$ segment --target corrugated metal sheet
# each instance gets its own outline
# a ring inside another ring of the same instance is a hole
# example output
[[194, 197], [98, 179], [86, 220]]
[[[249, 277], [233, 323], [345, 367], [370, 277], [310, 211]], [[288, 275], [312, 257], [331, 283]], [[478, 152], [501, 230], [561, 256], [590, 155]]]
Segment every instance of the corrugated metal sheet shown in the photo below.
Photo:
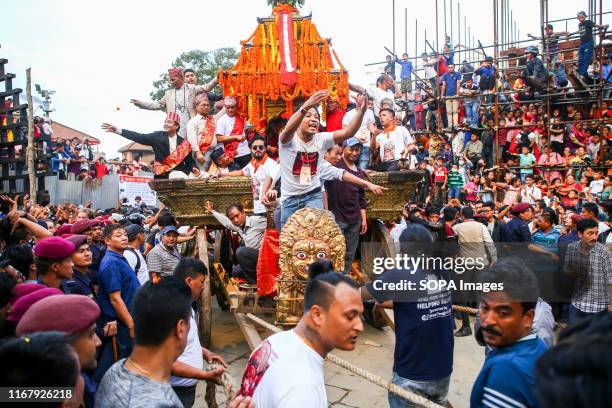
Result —
[[119, 196], [119, 176], [114, 174], [105, 176], [102, 180], [90, 181], [89, 182], [61, 180], [56, 176], [48, 177], [45, 178], [45, 186], [49, 193], [52, 204], [62, 204], [67, 201], [79, 205], [84, 205], [89, 200], [93, 203], [93, 207], [103, 209], [116, 207]]

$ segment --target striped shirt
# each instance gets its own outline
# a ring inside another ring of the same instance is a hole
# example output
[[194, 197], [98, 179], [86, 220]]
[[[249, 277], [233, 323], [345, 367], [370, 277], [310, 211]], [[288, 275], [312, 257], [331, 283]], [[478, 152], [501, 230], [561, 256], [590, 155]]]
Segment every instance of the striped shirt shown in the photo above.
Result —
[[180, 259], [180, 255], [177, 248], [175, 247], [171, 250], [167, 249], [164, 244], [161, 242], [151, 250], [147, 256], [147, 266], [150, 273], [157, 273], [161, 276], [169, 276], [173, 275], [174, 270]]
[[537, 406], [534, 390], [534, 367], [536, 360], [548, 349], [543, 341], [533, 333], [508, 346], [496, 348], [487, 354], [484, 364], [473, 386], [470, 399], [470, 408], [490, 407], [497, 408], [512, 408], [533, 407]]
[[545, 55], [546, 53], [551, 57], [555, 57], [558, 53], [558, 44], [560, 35], [554, 33], [550, 36], [546, 35], [545, 37], [544, 44], [545, 49], [544, 47]]
[[580, 240], [569, 244], [566, 251], [563, 268], [564, 272], [575, 278], [574, 289], [572, 297], [572, 305], [583, 312], [588, 313], [596, 313], [607, 309], [610, 302], [610, 294], [608, 286], [612, 284], [612, 254], [608, 248], [603, 244], [597, 243], [585, 254], [580, 250], [582, 243]]
[[448, 174], [448, 187], [451, 188], [462, 188], [463, 186], [463, 178], [461, 174], [457, 170], [456, 172], [451, 170]]

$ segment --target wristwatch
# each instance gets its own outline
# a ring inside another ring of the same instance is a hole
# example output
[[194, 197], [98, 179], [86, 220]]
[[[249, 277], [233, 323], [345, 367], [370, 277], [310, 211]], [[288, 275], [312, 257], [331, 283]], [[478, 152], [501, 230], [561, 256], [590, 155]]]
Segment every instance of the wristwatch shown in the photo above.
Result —
[[308, 110], [306, 110], [306, 109], [302, 107], [301, 109], [300, 107], [300, 112], [305, 116], [307, 114]]

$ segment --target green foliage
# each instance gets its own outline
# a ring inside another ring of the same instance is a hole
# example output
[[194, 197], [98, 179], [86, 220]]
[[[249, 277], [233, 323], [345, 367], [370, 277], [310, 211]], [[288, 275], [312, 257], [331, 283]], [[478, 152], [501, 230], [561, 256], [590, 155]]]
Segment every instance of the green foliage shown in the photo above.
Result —
[[272, 7], [276, 7], [280, 4], [288, 4], [295, 8], [302, 7], [304, 4], [305, 0], [267, 0], [268, 5]]
[[[237, 50], [229, 47], [225, 47], [211, 51], [195, 50], [189, 51], [182, 54], [172, 62], [171, 67], [179, 67], [185, 69], [190, 68], [195, 71], [198, 79], [198, 84], [204, 84], [210, 81], [217, 76], [219, 67], [225, 70], [232, 68], [240, 55]], [[159, 80], [153, 82], [153, 91], [149, 94], [153, 100], [158, 100], [162, 98], [166, 89], [170, 88], [167, 71], [161, 75]]]

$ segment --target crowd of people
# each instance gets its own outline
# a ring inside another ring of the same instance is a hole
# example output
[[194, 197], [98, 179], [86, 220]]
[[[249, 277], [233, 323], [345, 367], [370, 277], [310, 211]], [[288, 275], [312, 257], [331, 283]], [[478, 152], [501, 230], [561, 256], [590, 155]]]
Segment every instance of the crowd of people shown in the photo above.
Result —
[[[454, 337], [475, 336], [487, 357], [471, 392], [471, 406], [605, 407], [610, 367], [608, 355], [612, 322], [612, 199], [611, 113], [605, 101], [599, 107], [568, 103], [564, 98], [551, 100], [551, 117], [546, 116], [538, 48], [527, 48], [527, 68], [514, 79], [524, 87], [504, 98], [497, 93], [499, 72], [488, 57], [477, 70], [455, 70], [452, 44], [448, 38], [441, 53], [426, 57], [425, 78], [418, 77], [407, 56], [392, 58], [373, 88], [350, 83], [356, 99], [344, 109], [336, 95], [327, 90], [317, 91], [292, 112], [278, 114], [262, 128], [247, 122], [236, 99], [211, 93], [217, 81], [200, 86], [194, 70], [170, 69], [171, 87], [158, 102], [131, 101], [140, 108], [167, 112], [162, 130], [144, 135], [104, 122], [103, 129], [154, 149], [152, 169], [157, 179], [250, 177], [253, 194], [252, 215], [238, 202], [219, 212], [210, 201], [201, 205], [225, 228], [239, 236], [232, 275], [250, 285], [257, 285], [257, 265], [269, 211], [275, 211], [275, 227], [281, 231], [291, 216], [304, 207], [330, 210], [346, 242], [345, 270], [336, 272], [325, 259], [311, 264], [304, 296], [304, 313], [296, 328], [269, 337], [251, 355], [232, 407], [327, 407], [323, 367], [324, 358], [332, 349], [353, 350], [373, 307], [394, 309], [396, 348], [391, 370], [393, 384], [445, 406], [453, 370]], [[198, 380], [219, 382], [227, 362], [200, 344], [194, 301], [199, 298], [209, 274], [203, 262], [184, 254], [196, 231], [179, 223], [169, 209], [152, 210], [138, 203], [100, 211], [68, 204], [57, 206], [2, 195], [0, 282], [0, 373], [4, 386], [62, 386], [76, 389], [68, 402], [77, 406], [193, 406]], [[362, 237], [372, 226], [365, 193], [385, 194], [385, 188], [369, 181], [371, 172], [412, 171], [419, 176], [413, 196], [396, 219], [384, 223], [401, 253], [413, 257], [416, 244], [422, 256], [483, 259], [484, 270], [469, 276], [448, 268], [391, 269], [361, 288], [349, 275]], [[477, 292], [477, 299], [444, 288], [401, 299], [386, 285], [421, 280], [462, 279], [500, 289]], [[70, 165], [81, 167], [90, 159], [87, 147], [58, 143], [54, 162], [67, 177]], [[579, 12], [581, 47], [579, 70], [582, 74], [593, 28], [599, 28]], [[478, 308], [474, 326], [466, 311], [453, 312], [452, 304]], [[388, 403], [393, 407], [413, 406], [392, 392]], [[551, 37], [546, 39], [546, 58], [554, 57]], [[396, 65], [401, 65], [400, 84], [392, 77]], [[557, 335], [555, 322], [569, 326]], [[544, 72], [543, 82], [557, 78]], [[321, 104], [327, 107], [322, 124]]]
[[99, 180], [110, 174], [128, 175], [129, 176], [150, 175], [152, 172], [152, 163], [147, 163], [142, 160], [142, 156], [136, 155], [132, 161], [115, 159], [111, 160], [107, 160], [102, 156], [95, 157], [88, 140], [84, 139], [82, 143], [79, 143], [79, 139], [75, 138], [71, 140], [63, 140], [58, 138], [57, 140], [52, 140], [47, 144], [51, 150], [51, 168], [53, 172], [57, 174], [60, 180], [78, 181]]

